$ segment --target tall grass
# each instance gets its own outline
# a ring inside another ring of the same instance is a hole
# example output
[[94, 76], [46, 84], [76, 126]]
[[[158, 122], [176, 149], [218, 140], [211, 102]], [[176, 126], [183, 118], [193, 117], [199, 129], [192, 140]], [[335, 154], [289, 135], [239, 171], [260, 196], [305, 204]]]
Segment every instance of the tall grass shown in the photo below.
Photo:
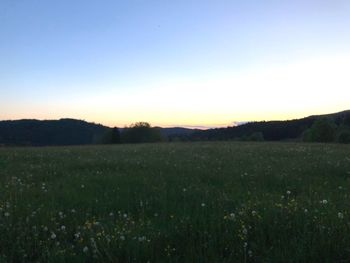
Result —
[[0, 262], [327, 262], [350, 262], [350, 147], [341, 145], [278, 143], [191, 143], [72, 147], [22, 148], [0, 149]]

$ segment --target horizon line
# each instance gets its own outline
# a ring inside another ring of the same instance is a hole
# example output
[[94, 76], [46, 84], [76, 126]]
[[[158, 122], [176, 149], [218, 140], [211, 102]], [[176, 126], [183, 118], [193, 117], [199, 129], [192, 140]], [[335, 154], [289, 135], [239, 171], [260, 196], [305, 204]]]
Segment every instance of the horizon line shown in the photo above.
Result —
[[[314, 114], [306, 116], [299, 118], [282, 119], [276, 120], [277, 119], [264, 120], [258, 120], [260, 121], [255, 120], [237, 121], [233, 121], [227, 124], [223, 124], [195, 125], [183, 125], [179, 124], [161, 125], [153, 125], [149, 122], [152, 127], [169, 128], [177, 128], [196, 129], [205, 130], [209, 129], [222, 128], [239, 126], [248, 123], [252, 122], [281, 121], [285, 121], [301, 119], [309, 117], [318, 116], [325, 116], [350, 111], [350, 110], [344, 110], [335, 112], [323, 114]], [[116, 127], [120, 128], [124, 128], [129, 126], [137, 122], [133, 122], [128, 125], [124, 124], [125, 125], [110, 125], [104, 124], [97, 122], [84, 119], [68, 117], [60, 117], [62, 118], [52, 119], [30, 118], [8, 119], [0, 120], [0, 122], [7, 121], [23, 121], [27, 120], [40, 121], [50, 121], [69, 120], [73, 120], [82, 121], [104, 126], [111, 128]]]

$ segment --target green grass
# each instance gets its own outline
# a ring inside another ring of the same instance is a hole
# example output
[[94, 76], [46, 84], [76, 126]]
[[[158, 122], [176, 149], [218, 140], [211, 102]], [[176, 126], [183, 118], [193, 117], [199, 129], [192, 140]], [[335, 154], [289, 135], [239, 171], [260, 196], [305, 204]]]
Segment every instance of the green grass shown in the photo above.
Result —
[[31, 148], [0, 148], [0, 262], [231, 262], [350, 262], [350, 147], [342, 145], [279, 143], [253, 143], [222, 142], [216, 143], [176, 143], [105, 146]]

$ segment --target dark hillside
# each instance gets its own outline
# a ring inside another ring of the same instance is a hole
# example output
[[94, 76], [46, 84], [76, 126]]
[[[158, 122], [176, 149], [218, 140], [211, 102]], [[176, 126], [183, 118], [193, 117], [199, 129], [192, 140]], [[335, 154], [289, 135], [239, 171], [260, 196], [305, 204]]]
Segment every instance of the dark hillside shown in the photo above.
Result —
[[0, 144], [7, 145], [30, 145], [34, 146], [55, 145], [80, 145], [96, 143], [98, 142], [109, 128], [98, 124], [90, 123], [84, 121], [71, 119], [62, 119], [58, 120], [46, 120], [42, 121], [36, 120], [27, 120], [5, 121], [0, 121]]
[[273, 121], [251, 122], [239, 126], [199, 131], [190, 135], [189, 140], [225, 140], [242, 139], [255, 133], [262, 133], [264, 139], [270, 141], [291, 140], [295, 140], [301, 138], [303, 132], [311, 127], [315, 120], [322, 118], [326, 118], [329, 119], [338, 125], [344, 124], [349, 125], [350, 123], [350, 110], [337, 113], [324, 115], [318, 115], [310, 116], [305, 118], [285, 121]]

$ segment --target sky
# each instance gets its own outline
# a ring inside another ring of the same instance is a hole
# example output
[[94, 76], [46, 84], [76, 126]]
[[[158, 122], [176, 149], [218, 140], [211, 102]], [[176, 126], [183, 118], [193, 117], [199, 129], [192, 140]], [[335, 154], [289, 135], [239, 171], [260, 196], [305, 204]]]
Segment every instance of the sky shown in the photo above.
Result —
[[214, 0], [123, 0], [0, 0], [0, 119], [46, 119], [73, 118], [120, 127], [139, 121], [146, 121], [158, 126], [215, 127], [232, 125], [236, 122], [268, 120], [282, 120], [340, 111], [350, 109], [350, 1], [346, 0], [253, 0], [236, 1]]

